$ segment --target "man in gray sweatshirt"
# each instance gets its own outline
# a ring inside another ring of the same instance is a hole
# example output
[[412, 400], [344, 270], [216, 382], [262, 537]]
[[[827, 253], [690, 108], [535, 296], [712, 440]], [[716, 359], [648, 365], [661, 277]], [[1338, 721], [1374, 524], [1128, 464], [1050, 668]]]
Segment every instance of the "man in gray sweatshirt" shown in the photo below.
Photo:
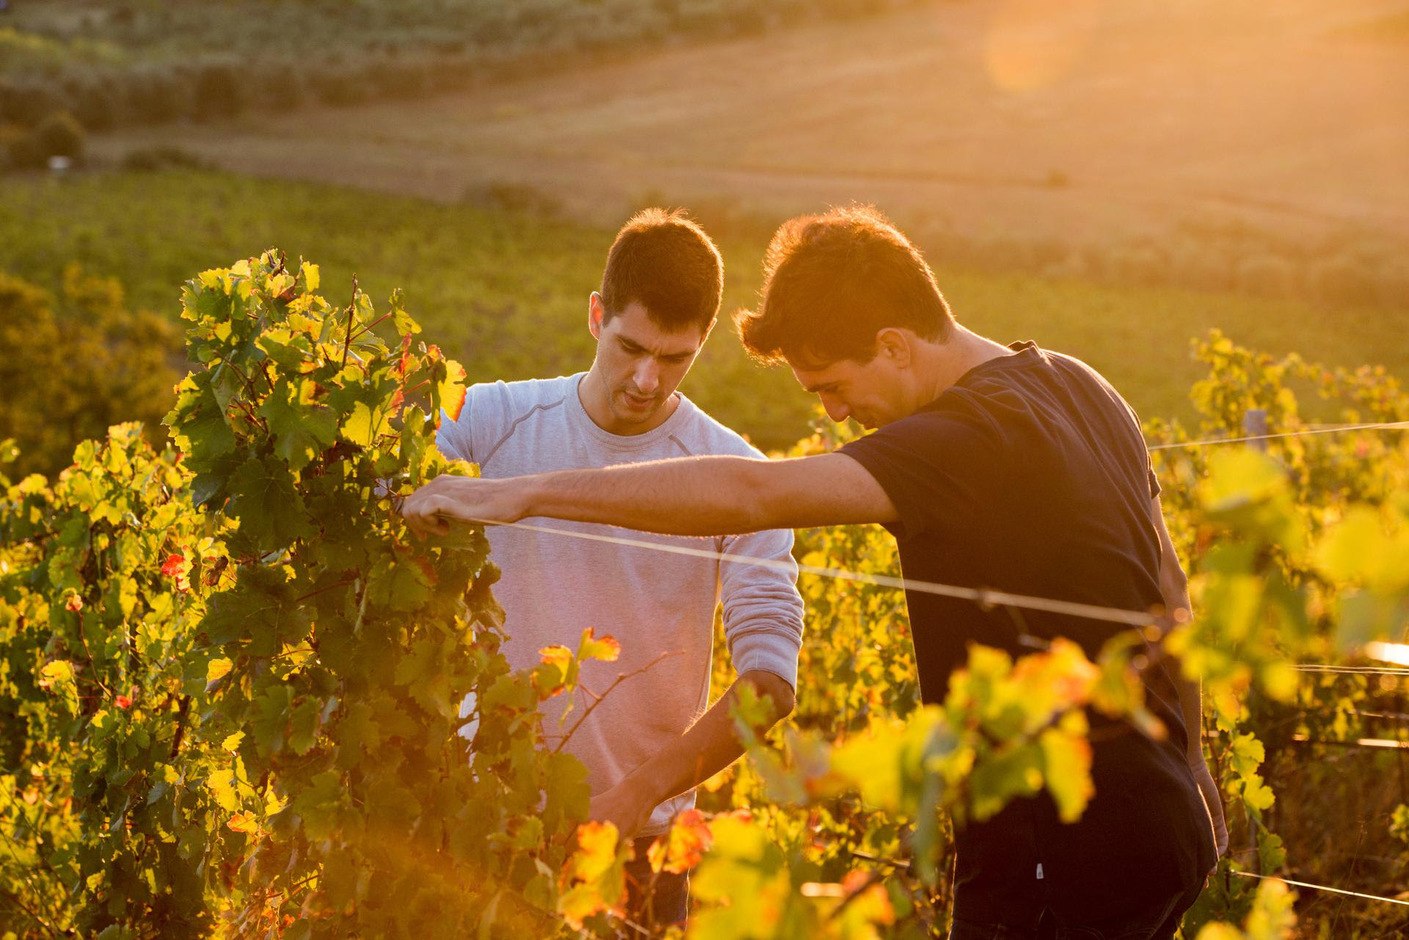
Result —
[[[796, 585], [790, 529], [706, 539], [650, 535], [594, 524], [551, 522], [555, 529], [777, 560], [784, 571], [508, 526], [488, 530], [492, 557], [504, 573], [493, 589], [506, 614], [505, 655], [518, 670], [536, 666], [541, 647], [558, 644], [575, 647], [585, 627], [616, 638], [622, 647], [618, 661], [585, 663], [580, 687], [598, 696], [623, 677], [599, 703], [562, 697], [544, 702], [544, 731], [550, 740], [570, 734], [564, 748], [585, 763], [592, 795], [591, 817], [615, 823], [623, 837], [637, 836], [637, 860], [630, 869], [632, 919], [662, 924], [685, 919], [687, 896], [685, 876], [650, 876], [644, 848], [680, 811], [693, 805], [693, 788], [742, 754], [729, 712], [743, 683], [763, 697], [772, 722], [792, 711], [804, 609]], [[590, 295], [588, 326], [598, 345], [587, 372], [550, 379], [471, 386], [459, 419], [443, 423], [436, 442], [446, 456], [475, 462], [489, 479], [699, 455], [763, 458], [748, 442], [701, 411], [677, 390], [716, 321], [722, 290], [722, 263], [716, 247], [697, 225], [680, 214], [653, 209], [638, 213], [620, 230], [609, 253], [600, 291]], [[738, 679], [711, 709], [708, 705], [715, 609], [722, 602], [724, 632]]]

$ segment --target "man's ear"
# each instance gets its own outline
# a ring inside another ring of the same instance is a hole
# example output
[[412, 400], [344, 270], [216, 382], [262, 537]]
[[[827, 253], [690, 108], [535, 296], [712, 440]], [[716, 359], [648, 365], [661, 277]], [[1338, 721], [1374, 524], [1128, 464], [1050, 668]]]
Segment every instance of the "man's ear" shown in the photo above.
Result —
[[894, 365], [901, 368], [907, 368], [910, 364], [912, 356], [911, 335], [906, 331], [892, 327], [887, 327], [880, 330], [876, 335], [877, 349], [877, 355], [885, 356]]
[[599, 292], [593, 291], [589, 298], [589, 315], [588, 322], [589, 330], [594, 339], [599, 339], [605, 314], [605, 308]]

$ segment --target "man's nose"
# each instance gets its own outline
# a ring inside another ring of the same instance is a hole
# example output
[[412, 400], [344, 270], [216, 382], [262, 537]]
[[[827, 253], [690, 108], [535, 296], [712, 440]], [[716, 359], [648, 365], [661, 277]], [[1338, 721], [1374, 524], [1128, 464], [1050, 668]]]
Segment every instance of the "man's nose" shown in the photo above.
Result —
[[821, 403], [828, 416], [833, 422], [840, 423], [844, 421], [850, 415], [850, 411], [842, 401], [829, 395], [820, 395]]
[[651, 395], [655, 393], [659, 384], [659, 367], [653, 357], [646, 357], [636, 367], [633, 378], [634, 383], [638, 391], [645, 395]]

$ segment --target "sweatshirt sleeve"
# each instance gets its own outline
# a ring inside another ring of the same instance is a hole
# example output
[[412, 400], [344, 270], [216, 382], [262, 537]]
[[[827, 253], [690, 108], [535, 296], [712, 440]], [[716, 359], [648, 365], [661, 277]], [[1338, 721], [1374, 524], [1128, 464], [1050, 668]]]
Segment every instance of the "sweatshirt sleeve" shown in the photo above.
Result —
[[785, 565], [777, 570], [743, 562], [722, 561], [720, 571], [720, 592], [726, 641], [737, 674], [759, 670], [779, 675], [796, 690], [798, 663], [803, 631], [803, 603], [796, 586], [797, 568], [791, 553], [793, 538], [792, 530], [768, 530], [723, 538], [724, 553], [771, 559]]

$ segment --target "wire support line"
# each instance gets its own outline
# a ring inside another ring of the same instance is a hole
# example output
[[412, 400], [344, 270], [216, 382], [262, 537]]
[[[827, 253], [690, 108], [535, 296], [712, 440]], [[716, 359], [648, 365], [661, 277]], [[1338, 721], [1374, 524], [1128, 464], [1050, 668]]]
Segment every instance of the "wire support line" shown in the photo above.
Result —
[[1147, 450], [1151, 452], [1179, 449], [1187, 449], [1224, 444], [1262, 442], [1275, 439], [1359, 431], [1396, 430], [1409, 430], [1409, 421], [1356, 424], [1330, 425], [1320, 425], [1292, 431], [1228, 438], [1206, 439], [1197, 441], [1173, 442], [1147, 446]]
[[1136, 626], [1160, 626], [1160, 619], [1151, 612], [1136, 611], [997, 591], [922, 581], [914, 581], [892, 576], [871, 574], [845, 569], [785, 562], [773, 559], [624, 537], [571, 530], [520, 522], [495, 524], [506, 527], [725, 562], [747, 564], [787, 573], [796, 569], [799, 573], [972, 601], [985, 608], [1012, 607]]
[[1233, 871], [1234, 875], [1262, 880], [1279, 880], [1298, 887], [1374, 901], [1405, 906], [1409, 906], [1409, 900], [1385, 897], [1333, 887], [1314, 884], [1277, 876], [1263, 875], [1251, 872]]
[[1386, 665], [1382, 668], [1377, 665], [1333, 665], [1326, 662], [1299, 662], [1292, 666], [1299, 672], [1335, 672], [1348, 675], [1409, 675], [1409, 668]]

